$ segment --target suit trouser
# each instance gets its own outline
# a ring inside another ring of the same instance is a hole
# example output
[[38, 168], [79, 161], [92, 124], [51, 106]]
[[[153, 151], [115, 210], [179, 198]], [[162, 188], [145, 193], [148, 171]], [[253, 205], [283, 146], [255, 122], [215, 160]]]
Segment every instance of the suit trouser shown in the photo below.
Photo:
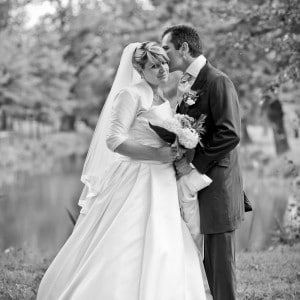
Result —
[[235, 231], [230, 231], [232, 232], [228, 232], [217, 234], [204, 234], [204, 265], [208, 281], [214, 300], [236, 300], [236, 284], [235, 261]]

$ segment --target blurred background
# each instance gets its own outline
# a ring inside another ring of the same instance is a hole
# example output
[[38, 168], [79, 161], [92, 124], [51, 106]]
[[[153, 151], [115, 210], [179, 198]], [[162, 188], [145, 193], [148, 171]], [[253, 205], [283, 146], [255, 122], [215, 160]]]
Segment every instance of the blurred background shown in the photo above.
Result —
[[[160, 41], [161, 32], [170, 25], [181, 23], [191, 24], [199, 30], [204, 44], [204, 53], [211, 63], [229, 75], [238, 90], [242, 114], [242, 139], [240, 148], [246, 194], [254, 206], [254, 212], [246, 214], [245, 222], [237, 235], [238, 251], [267, 249], [277, 242], [287, 243], [299, 239], [300, 225], [300, 180], [299, 176], [300, 154], [300, 8], [297, 0], [111, 0], [0, 0], [0, 252], [13, 248], [28, 248], [43, 255], [56, 253], [71, 232], [79, 211], [77, 205], [82, 186], [80, 179], [81, 170], [93, 131], [115, 75], [122, 49], [130, 42], [150, 40]], [[179, 73], [173, 73], [164, 93], [174, 103]]]

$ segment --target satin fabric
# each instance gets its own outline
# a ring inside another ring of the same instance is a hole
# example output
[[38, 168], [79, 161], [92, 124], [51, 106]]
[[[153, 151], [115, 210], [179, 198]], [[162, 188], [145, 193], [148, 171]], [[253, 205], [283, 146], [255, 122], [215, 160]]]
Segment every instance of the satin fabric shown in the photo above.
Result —
[[[125, 157], [121, 157], [105, 171], [98, 193], [93, 200], [85, 214], [81, 215], [71, 235], [52, 263], [42, 279], [38, 293], [37, 300], [98, 300], [205, 300], [202, 259], [185, 224], [181, 219], [177, 193], [177, 188], [174, 169], [172, 165], [151, 161], [136, 161]], [[151, 140], [154, 147], [163, 145], [163, 141], [153, 132], [149, 129], [148, 122], [172, 113], [168, 101], [159, 106], [151, 106], [136, 95], [136, 88], [129, 91], [134, 99], [139, 102], [134, 113], [133, 124], [127, 125], [117, 125], [124, 135], [124, 126], [128, 128], [128, 137], [133, 132], [140, 142], [144, 139], [149, 146]], [[114, 128], [113, 142], [120, 132]], [[128, 109], [131, 115], [134, 110]]]

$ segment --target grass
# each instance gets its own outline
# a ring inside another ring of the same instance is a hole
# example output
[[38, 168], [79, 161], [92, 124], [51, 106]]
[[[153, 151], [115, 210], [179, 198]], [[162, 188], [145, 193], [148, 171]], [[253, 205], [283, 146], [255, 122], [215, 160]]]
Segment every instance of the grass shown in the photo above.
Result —
[[[283, 299], [300, 299], [300, 243], [292, 246], [282, 245], [275, 247], [271, 250], [258, 252], [240, 252], [237, 256], [238, 300], [247, 300], [272, 299], [276, 300]], [[29, 251], [25, 251], [21, 249], [15, 249], [11, 248], [0, 254], [0, 300], [32, 300], [36, 298], [37, 289], [41, 279], [50, 262], [50, 257], [45, 258], [38, 256]]]
[[49, 259], [43, 258], [29, 251], [25, 251], [22, 249], [9, 248], [0, 254], [0, 300], [31, 300], [35, 299], [38, 287], [42, 277], [49, 264]]
[[293, 245], [295, 246], [281, 245], [276, 247], [271, 250], [256, 252], [249, 252], [239, 253], [237, 256], [237, 269], [238, 291], [238, 299], [248, 300], [249, 299], [257, 300], [262, 299], [272, 299], [276, 300], [283, 299], [296, 300], [300, 299], [300, 244]]

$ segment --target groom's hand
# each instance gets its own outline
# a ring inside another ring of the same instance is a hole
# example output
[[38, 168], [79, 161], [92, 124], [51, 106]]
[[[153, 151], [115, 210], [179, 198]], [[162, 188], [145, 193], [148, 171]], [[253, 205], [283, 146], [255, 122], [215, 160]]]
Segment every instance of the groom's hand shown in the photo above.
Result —
[[181, 178], [181, 177], [190, 173], [193, 169], [187, 161], [185, 157], [180, 158], [182, 159], [176, 160], [175, 160], [174, 164], [175, 164], [177, 179]]

